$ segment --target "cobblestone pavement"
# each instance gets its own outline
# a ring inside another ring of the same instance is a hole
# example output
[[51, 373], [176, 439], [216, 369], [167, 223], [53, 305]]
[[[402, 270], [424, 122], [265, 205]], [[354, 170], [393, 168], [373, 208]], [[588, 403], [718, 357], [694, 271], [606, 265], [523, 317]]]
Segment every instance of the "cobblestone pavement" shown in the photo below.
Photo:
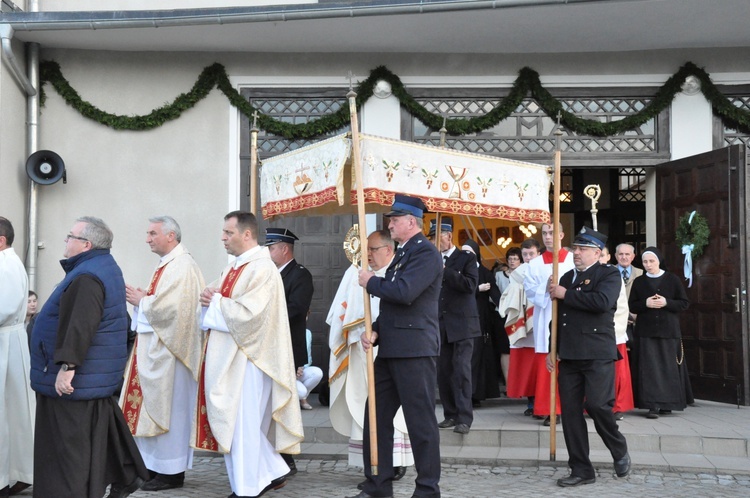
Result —
[[[572, 488], [561, 488], [556, 485], [556, 479], [567, 476], [567, 469], [564, 465], [505, 467], [491, 467], [475, 465], [444, 464], [442, 469], [441, 488], [443, 498], [483, 498], [533, 496], [589, 497], [616, 496], [652, 496], [681, 498], [690, 495], [704, 497], [750, 497], [750, 474], [727, 475], [696, 472], [668, 472], [638, 467], [627, 478], [615, 478], [612, 471], [600, 469], [596, 483]], [[361, 469], [347, 466], [346, 460], [297, 460], [298, 474], [290, 478], [285, 488], [263, 495], [269, 498], [340, 498], [357, 494], [356, 484], [363, 479]], [[222, 457], [195, 457], [193, 471], [188, 471], [185, 486], [180, 489], [158, 492], [135, 492], [132, 498], [225, 498], [231, 493]], [[411, 466], [403, 480], [394, 484], [395, 498], [408, 498], [412, 494], [415, 471]]]

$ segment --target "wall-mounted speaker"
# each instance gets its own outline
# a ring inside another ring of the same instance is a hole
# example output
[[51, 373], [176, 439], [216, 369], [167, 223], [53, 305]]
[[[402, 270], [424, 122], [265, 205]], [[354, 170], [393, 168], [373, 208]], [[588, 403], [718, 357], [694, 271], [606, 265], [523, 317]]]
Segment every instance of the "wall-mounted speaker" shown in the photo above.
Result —
[[57, 153], [47, 150], [40, 150], [35, 152], [27, 159], [26, 166], [26, 172], [30, 179], [36, 183], [44, 185], [54, 184], [63, 178], [63, 183], [67, 183], [66, 172], [64, 163], [62, 159]]

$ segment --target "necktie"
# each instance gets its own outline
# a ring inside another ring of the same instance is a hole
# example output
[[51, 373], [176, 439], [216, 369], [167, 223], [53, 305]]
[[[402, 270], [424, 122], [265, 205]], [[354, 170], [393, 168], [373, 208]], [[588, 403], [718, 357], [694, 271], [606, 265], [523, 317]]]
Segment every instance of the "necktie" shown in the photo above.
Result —
[[622, 277], [625, 284], [627, 285], [629, 281], [629, 279], [627, 271], [624, 268], [622, 271]]
[[444, 264], [444, 266], [447, 261], [448, 257], [447, 255], [443, 255]]

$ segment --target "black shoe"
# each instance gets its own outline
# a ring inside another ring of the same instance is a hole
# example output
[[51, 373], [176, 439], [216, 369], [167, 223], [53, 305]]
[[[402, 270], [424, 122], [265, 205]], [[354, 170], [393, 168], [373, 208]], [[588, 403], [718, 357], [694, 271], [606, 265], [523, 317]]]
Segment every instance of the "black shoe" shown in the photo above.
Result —
[[533, 415], [533, 408], [527, 408], [523, 413], [524, 416], [529, 416]]
[[146, 491], [160, 491], [179, 488], [183, 487], [184, 483], [184, 473], [174, 476], [167, 476], [159, 474], [142, 485], [140, 489]]
[[8, 486], [3, 487], [5, 488], [0, 489], [0, 497], [5, 497], [9, 496], [9, 491], [10, 487]]
[[397, 481], [401, 479], [405, 476], [406, 471], [406, 467], [404, 466], [400, 466], [398, 467], [394, 467], [394, 475], [393, 480]]
[[[365, 492], [365, 491], [361, 491], [356, 495], [345, 498], [376, 498], [371, 495]], [[392, 494], [391, 496], [383, 497], [384, 498], [393, 498]]]
[[[551, 418], [552, 417], [548, 416], [544, 419], [543, 425], [548, 428], [551, 424]], [[561, 422], [561, 416], [557, 416], [556, 419], [556, 425], [559, 425]]]
[[576, 476], [570, 475], [569, 477], [563, 478], [557, 480], [557, 485], [563, 487], [571, 487], [580, 485], [589, 484], [595, 483], [596, 477], [588, 479]]
[[537, 420], [541, 420], [545, 418], [544, 416], [532, 414], [532, 418]]
[[283, 476], [276, 479], [272, 480], [270, 484], [263, 489], [259, 494], [252, 497], [248, 497], [240, 496], [233, 492], [227, 498], [258, 498], [262, 496], [266, 493], [271, 490], [276, 490], [280, 489], [286, 485], [286, 477]]
[[455, 420], [451, 418], [446, 418], [446, 419], [439, 423], [438, 422], [438, 427], [441, 428], [447, 428], [454, 427], [456, 424]]
[[651, 409], [646, 416], [646, 418], [651, 419], [658, 419], [659, 417], [659, 410], [655, 409]]
[[614, 467], [617, 477], [625, 477], [630, 474], [631, 460], [627, 452], [624, 457], [614, 462]]
[[[14, 485], [9, 488], [8, 492], [8, 496], [12, 496], [20, 494], [20, 493], [31, 486], [31, 484], [20, 481], [17, 481]], [[0, 496], [2, 496], [1, 493]]]
[[124, 487], [120, 487], [119, 485], [113, 483], [110, 488], [109, 493], [106, 498], [125, 498], [131, 494], [136, 491], [143, 485], [145, 481], [141, 477], [136, 477], [130, 484]]
[[465, 435], [469, 433], [470, 429], [470, 428], [467, 424], [459, 423], [460, 424], [456, 424], [453, 430], [453, 432]]
[[620, 421], [624, 419], [624, 414], [621, 412], [615, 412], [614, 415], [615, 420]]
[[668, 415], [672, 414], [672, 410], [670, 410], [660, 409], [659, 412], [660, 415]]
[[477, 408], [481, 407], [481, 402], [480, 400], [476, 400], [472, 399], [472, 406], [473, 408]]

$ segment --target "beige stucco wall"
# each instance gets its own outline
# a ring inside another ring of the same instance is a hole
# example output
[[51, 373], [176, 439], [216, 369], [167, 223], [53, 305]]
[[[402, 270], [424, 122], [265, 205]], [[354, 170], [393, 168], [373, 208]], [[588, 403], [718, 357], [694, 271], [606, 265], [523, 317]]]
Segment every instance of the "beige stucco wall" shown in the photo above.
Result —
[[[16, 81], [8, 64], [4, 60], [0, 67], [0, 216], [6, 217], [14, 226], [15, 236], [14, 249], [23, 260], [27, 243], [26, 225], [28, 178], [24, 170], [26, 154], [25, 148], [26, 96], [24, 90]], [[14, 43], [13, 47], [16, 60], [23, 69], [25, 56], [22, 44]]]
[[[48, 86], [48, 100], [40, 119], [40, 147], [57, 151], [67, 163], [68, 185], [58, 184], [41, 188], [39, 208], [39, 240], [46, 247], [39, 252], [38, 287], [43, 299], [62, 275], [58, 262], [63, 248], [62, 240], [77, 216], [87, 214], [99, 216], [112, 225], [115, 235], [114, 253], [130, 282], [145, 286], [156, 261], [143, 240], [148, 216], [169, 213], [182, 224], [185, 244], [193, 253], [209, 281], [215, 277], [227, 259], [219, 239], [222, 215], [238, 206], [240, 186], [237, 181], [240, 131], [236, 112], [218, 90], [180, 118], [155, 130], [142, 132], [115, 131], [80, 116]], [[718, 54], [707, 51], [666, 51], [655, 54], [583, 54], [560, 56], [396, 54], [297, 54], [109, 52], [42, 49], [41, 58], [58, 61], [66, 78], [84, 99], [111, 113], [140, 115], [173, 100], [178, 94], [189, 90], [203, 68], [217, 61], [225, 65], [234, 86], [340, 86], [344, 96], [348, 85], [346, 74], [351, 70], [359, 81], [378, 65], [386, 65], [408, 85], [448, 86], [506, 86], [514, 81], [520, 68], [527, 65], [540, 72], [545, 85], [658, 86], [683, 63], [690, 59], [720, 79], [727, 74], [733, 82], [743, 81], [737, 74], [750, 53], [750, 49], [725, 50]], [[13, 139], [2, 136], [0, 144], [13, 143], [17, 165], [23, 156], [23, 117], [14, 117]], [[2, 107], [22, 105], [18, 88], [8, 89], [8, 75], [2, 70]], [[17, 191], [25, 184], [25, 175], [13, 175]], [[23, 196], [16, 192], [17, 211], [23, 214]], [[398, 128], [398, 113], [392, 113], [393, 127]], [[1, 147], [0, 157], [5, 157], [7, 148]], [[744, 83], [750, 81], [750, 73], [745, 73]]]
[[[62, 275], [58, 262], [62, 255], [64, 237], [78, 216], [91, 215], [104, 219], [115, 233], [113, 253], [122, 267], [128, 282], [145, 286], [158, 259], [144, 242], [149, 216], [167, 214], [176, 218], [183, 230], [183, 242], [193, 254], [209, 280], [215, 278], [227, 259], [219, 238], [223, 216], [228, 210], [228, 101], [216, 92], [177, 120], [155, 130], [144, 132], [116, 131], [84, 118], [65, 104], [53, 89], [48, 88], [48, 98], [40, 119], [40, 147], [56, 151], [66, 162], [68, 182], [45, 187], [39, 202], [39, 241], [47, 247], [39, 252], [39, 278], [41, 295], [45, 297]], [[191, 88], [202, 67], [214, 59], [186, 54], [171, 56], [149, 54], [43, 51], [42, 58], [59, 61], [66, 77], [85, 99], [113, 114], [145, 114]]]

